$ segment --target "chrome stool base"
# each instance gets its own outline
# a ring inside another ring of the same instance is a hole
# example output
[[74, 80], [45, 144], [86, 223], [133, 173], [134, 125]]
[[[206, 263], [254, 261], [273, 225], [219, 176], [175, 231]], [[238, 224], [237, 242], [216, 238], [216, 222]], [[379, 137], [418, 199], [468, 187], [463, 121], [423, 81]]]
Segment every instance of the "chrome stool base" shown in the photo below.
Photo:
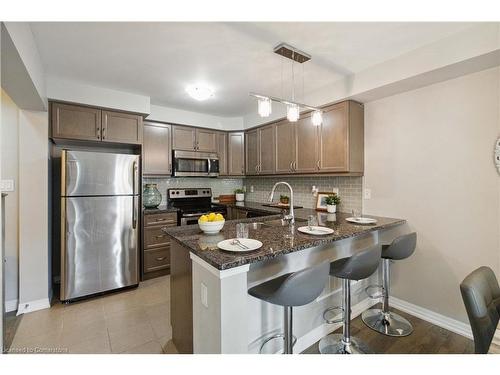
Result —
[[399, 337], [408, 336], [413, 332], [413, 328], [410, 322], [406, 319], [398, 314], [391, 312], [385, 313], [380, 309], [370, 309], [363, 312], [361, 317], [364, 323], [370, 328], [383, 334], [388, 336]]
[[[263, 350], [267, 343], [268, 343], [273, 340], [280, 338], [285, 342], [285, 335], [281, 333], [277, 334], [276, 334], [266, 339], [261, 345], [259, 349], [259, 354], [263, 354]], [[297, 341], [297, 337], [294, 335], [292, 335], [292, 340], [293, 338], [292, 344], [292, 348], [294, 347]], [[284, 351], [283, 349], [283, 353], [284, 355]]]
[[319, 345], [319, 350], [321, 354], [368, 354], [372, 353], [366, 345], [355, 338], [351, 336], [349, 343], [345, 343], [343, 340], [343, 334], [330, 334], [320, 340]]

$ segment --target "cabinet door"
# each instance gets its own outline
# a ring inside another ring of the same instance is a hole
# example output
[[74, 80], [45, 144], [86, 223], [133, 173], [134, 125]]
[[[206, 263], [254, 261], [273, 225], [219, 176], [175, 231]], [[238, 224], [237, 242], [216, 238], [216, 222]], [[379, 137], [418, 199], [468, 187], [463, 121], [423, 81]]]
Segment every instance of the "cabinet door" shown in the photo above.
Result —
[[101, 141], [101, 109], [58, 103], [52, 103], [51, 124], [51, 136], [54, 138], [62, 138], [82, 140], [88, 140]]
[[348, 103], [344, 102], [333, 106], [327, 111], [323, 112], [323, 120], [322, 124], [319, 128], [319, 159], [321, 172], [349, 172], [348, 159]]
[[196, 129], [196, 146], [198, 151], [207, 152], [217, 152], [217, 132], [209, 130], [201, 129]]
[[196, 146], [196, 129], [194, 128], [179, 126], [172, 126], [172, 148], [175, 150], [184, 150], [191, 151], [195, 150]]
[[257, 129], [245, 133], [245, 145], [246, 167], [246, 175], [258, 175], [259, 157], [259, 152], [258, 131]]
[[244, 133], [242, 132], [232, 132], [228, 134], [228, 175], [245, 175], [245, 150], [244, 146], [245, 142]]
[[108, 111], [102, 111], [102, 136], [101, 134], [102, 141], [115, 143], [138, 144], [142, 144], [143, 128], [142, 130], [143, 124], [142, 116], [131, 114]]
[[223, 132], [218, 132], [217, 135], [217, 152], [219, 159], [219, 175], [222, 176], [227, 175], [227, 133]]
[[145, 122], [143, 130], [143, 174], [148, 175], [163, 175], [167, 176], [171, 175], [171, 126], [166, 124]]
[[275, 138], [275, 125], [270, 125], [260, 128], [259, 129], [259, 135], [258, 139], [259, 143], [259, 159], [258, 174], [275, 174]]
[[295, 163], [293, 168], [295, 173], [307, 173], [316, 172], [319, 170], [318, 165], [318, 128], [311, 124], [310, 116], [305, 116], [295, 123], [296, 145], [296, 156]]
[[295, 135], [294, 124], [286, 120], [285, 120], [275, 124], [275, 170], [276, 174], [293, 173], [292, 164], [295, 160]]

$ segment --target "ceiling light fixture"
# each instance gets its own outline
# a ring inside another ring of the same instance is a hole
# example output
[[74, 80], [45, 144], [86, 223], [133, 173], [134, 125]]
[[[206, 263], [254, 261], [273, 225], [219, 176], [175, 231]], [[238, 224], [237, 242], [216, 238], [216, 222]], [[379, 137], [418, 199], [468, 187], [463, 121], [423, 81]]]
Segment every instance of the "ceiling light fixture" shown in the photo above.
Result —
[[296, 61], [301, 64], [311, 59], [311, 56], [291, 46], [281, 42], [274, 50], [274, 52], [284, 57], [292, 60], [291, 73], [292, 71], [292, 87], [291, 100], [283, 99], [271, 96], [254, 93], [250, 93], [250, 95], [258, 99], [258, 112], [261, 117], [268, 117], [272, 111], [272, 102], [277, 102], [286, 105], [287, 109], [287, 119], [291, 122], [297, 122], [300, 117], [300, 110], [312, 110], [313, 112], [311, 119], [313, 125], [318, 126], [322, 124], [322, 112], [320, 108], [310, 106], [295, 101], [295, 82], [294, 65]]
[[210, 88], [206, 86], [198, 85], [190, 85], [186, 88], [186, 92], [194, 99], [199, 101], [203, 101], [213, 97], [214, 93], [214, 91]]

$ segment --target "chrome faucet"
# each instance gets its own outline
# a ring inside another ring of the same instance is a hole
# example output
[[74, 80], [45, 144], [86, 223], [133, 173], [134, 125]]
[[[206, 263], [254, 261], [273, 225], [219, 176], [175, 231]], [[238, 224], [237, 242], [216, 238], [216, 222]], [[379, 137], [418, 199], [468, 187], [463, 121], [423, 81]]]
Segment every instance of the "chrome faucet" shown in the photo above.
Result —
[[291, 186], [291, 185], [286, 182], [278, 182], [276, 183], [275, 183], [269, 195], [268, 202], [271, 203], [273, 199], [274, 193], [277, 186], [282, 184], [288, 187], [288, 188], [290, 192], [290, 208], [289, 213], [288, 215], [284, 215], [283, 219], [289, 221], [289, 222], [292, 226], [295, 222], [294, 213], [294, 209], [293, 207], [294, 205], [293, 190]]

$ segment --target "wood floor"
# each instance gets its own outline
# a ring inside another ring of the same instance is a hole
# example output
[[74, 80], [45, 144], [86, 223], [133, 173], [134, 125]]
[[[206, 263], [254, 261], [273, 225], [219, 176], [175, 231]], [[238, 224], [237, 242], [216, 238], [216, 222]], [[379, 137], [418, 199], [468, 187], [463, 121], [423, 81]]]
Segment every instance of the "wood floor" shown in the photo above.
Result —
[[[351, 329], [352, 335], [365, 343], [374, 353], [383, 354], [468, 354], [474, 352], [474, 348], [473, 341], [462, 336], [449, 331], [425, 321], [395, 309], [391, 309], [409, 320], [412, 324], [414, 328], [414, 332], [410, 336], [397, 338], [383, 335], [367, 327], [362, 321], [360, 316], [354, 319], [351, 324]], [[305, 354], [319, 354], [318, 342], [302, 352]], [[341, 328], [334, 333], [342, 333]]]

